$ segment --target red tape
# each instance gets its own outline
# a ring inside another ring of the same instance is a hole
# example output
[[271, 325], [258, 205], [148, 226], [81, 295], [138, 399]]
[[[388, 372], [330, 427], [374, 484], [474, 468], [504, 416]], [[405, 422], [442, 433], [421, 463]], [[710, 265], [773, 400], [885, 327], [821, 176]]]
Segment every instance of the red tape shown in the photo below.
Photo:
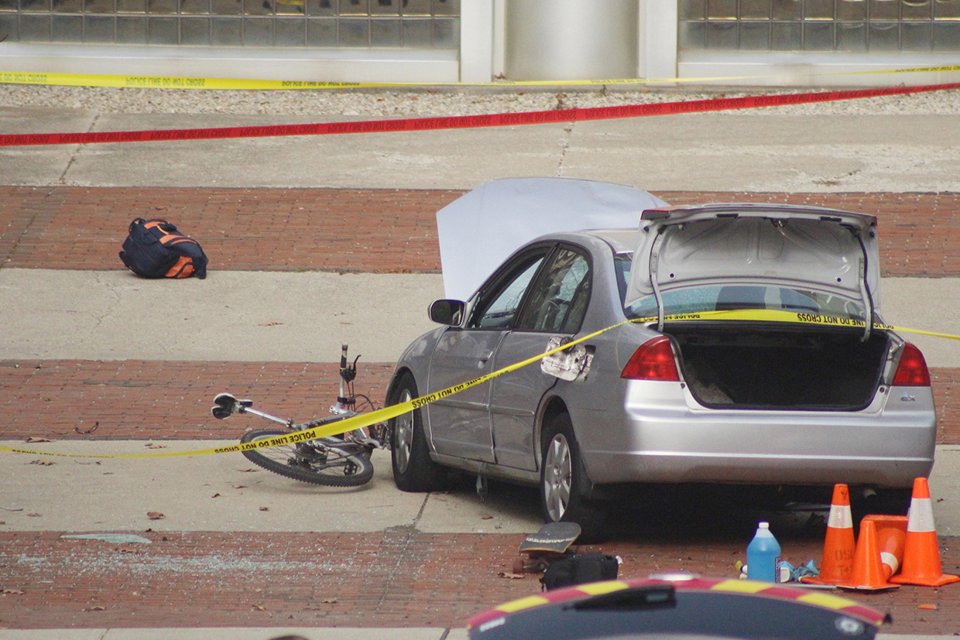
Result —
[[858, 99], [960, 89], [960, 83], [932, 85], [739, 97], [604, 107], [560, 109], [545, 111], [423, 118], [306, 124], [155, 130], [72, 133], [0, 134], [0, 146], [17, 146], [164, 141], [286, 136], [326, 135], [512, 126], [627, 118], [768, 107]]

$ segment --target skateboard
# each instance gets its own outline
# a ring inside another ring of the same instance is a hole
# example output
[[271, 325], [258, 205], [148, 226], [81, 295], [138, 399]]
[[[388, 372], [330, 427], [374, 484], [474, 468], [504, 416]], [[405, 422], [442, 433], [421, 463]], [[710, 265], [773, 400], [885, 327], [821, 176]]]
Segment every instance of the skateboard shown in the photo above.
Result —
[[573, 543], [581, 533], [581, 528], [579, 524], [571, 522], [552, 522], [544, 525], [538, 532], [528, 535], [521, 543], [519, 547], [520, 556], [514, 563], [514, 573], [534, 573], [544, 571], [550, 562], [567, 554]]

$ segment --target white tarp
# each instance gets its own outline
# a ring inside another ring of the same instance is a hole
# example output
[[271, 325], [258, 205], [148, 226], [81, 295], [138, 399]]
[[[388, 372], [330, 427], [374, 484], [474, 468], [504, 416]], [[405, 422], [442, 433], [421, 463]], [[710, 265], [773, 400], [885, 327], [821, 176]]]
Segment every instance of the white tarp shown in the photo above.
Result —
[[437, 221], [445, 295], [449, 298], [467, 300], [491, 273], [513, 252], [529, 241], [544, 234], [589, 229], [638, 228], [641, 211], [646, 209], [667, 206], [665, 202], [640, 189], [612, 183], [562, 178], [508, 178], [488, 182], [467, 193], [437, 212]]

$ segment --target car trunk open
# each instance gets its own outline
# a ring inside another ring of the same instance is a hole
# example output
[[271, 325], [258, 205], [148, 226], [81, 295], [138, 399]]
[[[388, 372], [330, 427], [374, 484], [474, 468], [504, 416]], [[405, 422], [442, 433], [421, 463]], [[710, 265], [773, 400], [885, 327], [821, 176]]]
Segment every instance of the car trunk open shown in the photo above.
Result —
[[703, 405], [715, 408], [840, 411], [861, 409], [870, 404], [880, 384], [888, 350], [889, 334], [875, 330], [865, 342], [862, 331], [832, 328], [789, 327], [729, 322], [712, 324], [679, 322], [666, 325], [663, 332], [670, 336], [679, 355], [682, 376], [695, 398]]
[[[624, 305], [628, 307], [643, 298], [654, 297], [660, 316], [658, 324], [662, 327], [663, 315], [677, 310], [664, 307], [666, 295], [673, 291], [711, 286], [762, 286], [822, 292], [855, 302], [864, 318], [871, 318], [880, 310], [879, 289], [879, 253], [876, 234], [876, 220], [873, 216], [837, 210], [786, 205], [718, 204], [705, 206], [643, 211], [641, 218], [641, 241], [632, 258]], [[759, 308], [750, 300], [740, 300], [744, 308]]]

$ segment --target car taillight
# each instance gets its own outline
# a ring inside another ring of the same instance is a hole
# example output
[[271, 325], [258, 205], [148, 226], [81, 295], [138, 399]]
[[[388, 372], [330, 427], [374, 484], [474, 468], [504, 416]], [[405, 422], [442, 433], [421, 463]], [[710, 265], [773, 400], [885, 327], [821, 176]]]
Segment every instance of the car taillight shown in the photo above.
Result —
[[679, 381], [679, 375], [676, 364], [675, 357], [669, 338], [665, 336], [659, 336], [648, 341], [640, 346], [634, 353], [622, 371], [621, 378], [627, 379], [644, 380]]
[[931, 384], [929, 373], [924, 357], [918, 348], [910, 343], [905, 343], [903, 349], [897, 369], [894, 376], [893, 386], [930, 386]]

